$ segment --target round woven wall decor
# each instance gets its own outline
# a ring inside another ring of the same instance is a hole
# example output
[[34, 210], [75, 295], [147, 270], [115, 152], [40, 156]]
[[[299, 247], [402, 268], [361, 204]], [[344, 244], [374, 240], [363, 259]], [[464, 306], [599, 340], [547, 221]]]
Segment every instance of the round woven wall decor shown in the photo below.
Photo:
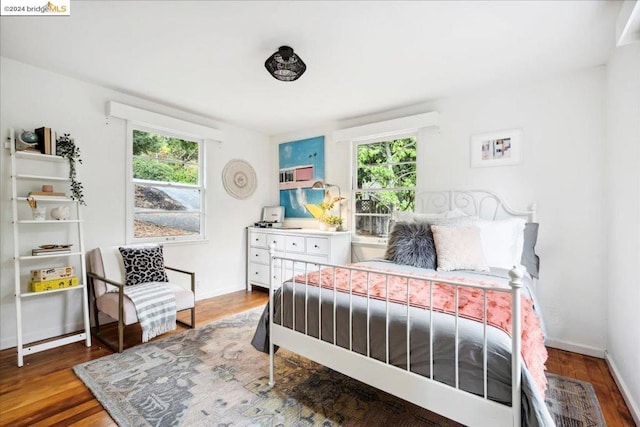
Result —
[[227, 163], [222, 172], [222, 177], [223, 185], [228, 194], [239, 199], [244, 199], [250, 196], [255, 190], [257, 186], [257, 180], [255, 172], [251, 165], [244, 160], [234, 159]]

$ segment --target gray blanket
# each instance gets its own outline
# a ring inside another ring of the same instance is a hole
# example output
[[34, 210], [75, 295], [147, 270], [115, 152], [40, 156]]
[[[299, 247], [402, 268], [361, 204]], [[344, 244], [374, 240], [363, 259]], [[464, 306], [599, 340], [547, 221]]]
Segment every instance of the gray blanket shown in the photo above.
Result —
[[[320, 302], [318, 298], [319, 288], [311, 286], [305, 291], [305, 285], [288, 282], [275, 292], [274, 318], [276, 323], [294, 329], [293, 297], [295, 288], [295, 330], [318, 338], [318, 309], [321, 301], [321, 324], [322, 340], [348, 349], [350, 345], [349, 322], [349, 294], [322, 288]], [[484, 395], [482, 350], [483, 344], [483, 328], [481, 322], [460, 318], [458, 323], [459, 333], [459, 384], [461, 389], [479, 395]], [[491, 400], [511, 405], [511, 339], [507, 334], [496, 328], [488, 326], [488, 396]], [[454, 317], [448, 314], [433, 312], [434, 356], [434, 379], [454, 387], [455, 381], [454, 354], [455, 350]], [[429, 344], [430, 328], [430, 311], [412, 306], [409, 313], [410, 323], [410, 370], [425, 377], [430, 375], [430, 348]], [[541, 395], [523, 363], [522, 402], [523, 426], [555, 426]], [[389, 363], [406, 370], [406, 364], [407, 306], [391, 303], [389, 309]], [[370, 357], [386, 362], [386, 302], [371, 299], [369, 310]], [[367, 355], [366, 321], [367, 317], [366, 298], [353, 295], [352, 338], [352, 351]], [[268, 352], [268, 337], [269, 311], [267, 305], [258, 326], [251, 344], [258, 350]], [[500, 281], [507, 286], [508, 276], [506, 270], [493, 270], [489, 273], [455, 271], [451, 276], [463, 276]], [[359, 264], [387, 269], [396, 269], [406, 274], [425, 273], [423, 269], [377, 261]], [[333, 329], [334, 297], [336, 302], [336, 336], [334, 342]], [[438, 271], [440, 277], [447, 276]]]
[[124, 294], [131, 300], [135, 307], [137, 316], [142, 330], [142, 342], [147, 342], [151, 339], [157, 336], [176, 329], [176, 305], [175, 296], [173, 292], [166, 284], [158, 282], [152, 282], [129, 286], [124, 287]]

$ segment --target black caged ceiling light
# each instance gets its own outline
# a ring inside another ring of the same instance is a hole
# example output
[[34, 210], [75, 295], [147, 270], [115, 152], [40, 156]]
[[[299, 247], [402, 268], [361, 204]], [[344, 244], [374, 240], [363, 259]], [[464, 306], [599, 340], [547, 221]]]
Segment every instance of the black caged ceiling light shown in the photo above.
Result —
[[288, 46], [281, 46], [278, 50], [266, 60], [265, 67], [274, 78], [281, 81], [295, 81], [306, 71], [306, 65], [298, 55], [294, 53], [293, 49]]

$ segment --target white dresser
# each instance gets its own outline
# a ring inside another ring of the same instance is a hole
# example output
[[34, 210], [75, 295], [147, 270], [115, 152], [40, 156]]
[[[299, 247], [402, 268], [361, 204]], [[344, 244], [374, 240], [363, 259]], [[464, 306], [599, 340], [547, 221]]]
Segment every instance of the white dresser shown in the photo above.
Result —
[[[247, 290], [251, 291], [252, 285], [269, 288], [269, 245], [274, 242], [278, 257], [279, 256], [320, 263], [341, 265], [350, 262], [351, 246], [351, 232], [347, 231], [339, 232], [332, 232], [309, 229], [280, 229], [248, 227], [247, 252]], [[293, 274], [293, 262], [284, 262], [281, 267], [278, 263], [274, 276], [278, 285], [282, 283], [282, 278], [287, 279]], [[295, 265], [296, 273], [304, 272], [304, 264]], [[310, 272], [312, 268], [317, 266], [309, 264], [307, 268]]]

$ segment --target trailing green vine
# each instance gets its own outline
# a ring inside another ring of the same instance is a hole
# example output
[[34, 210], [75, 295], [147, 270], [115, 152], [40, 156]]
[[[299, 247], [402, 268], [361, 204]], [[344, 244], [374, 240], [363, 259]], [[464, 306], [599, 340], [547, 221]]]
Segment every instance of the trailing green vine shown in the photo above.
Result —
[[81, 204], [86, 206], [83, 194], [83, 186], [77, 179], [76, 162], [82, 164], [80, 149], [76, 145], [74, 141], [70, 136], [70, 134], [65, 134], [56, 140], [56, 154], [67, 159], [69, 163], [69, 177], [71, 181], [71, 198]]

